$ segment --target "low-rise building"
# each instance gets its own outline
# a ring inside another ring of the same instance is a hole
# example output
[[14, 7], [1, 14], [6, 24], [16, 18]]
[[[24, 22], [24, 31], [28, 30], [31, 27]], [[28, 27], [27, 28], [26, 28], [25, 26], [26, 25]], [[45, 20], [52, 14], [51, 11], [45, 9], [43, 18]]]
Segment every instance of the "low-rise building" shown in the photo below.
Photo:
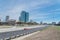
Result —
[[16, 24], [16, 20], [12, 19], [11, 18], [8, 22], [9, 25], [15, 25]]

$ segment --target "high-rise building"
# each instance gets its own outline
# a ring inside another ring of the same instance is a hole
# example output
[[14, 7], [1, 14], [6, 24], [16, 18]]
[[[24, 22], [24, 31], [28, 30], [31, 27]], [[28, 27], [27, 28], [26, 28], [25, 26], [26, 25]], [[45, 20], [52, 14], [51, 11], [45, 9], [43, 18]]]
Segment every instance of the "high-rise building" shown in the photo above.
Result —
[[0, 21], [1, 23], [1, 18]]
[[29, 20], [29, 13], [25, 11], [22, 11], [21, 14], [20, 18], [19, 16], [19, 21], [22, 22], [28, 22]]
[[41, 20], [40, 24], [42, 25], [43, 23]]
[[6, 23], [9, 19], [9, 16], [6, 16], [6, 21], [5, 19]]
[[52, 22], [52, 25], [56, 24], [56, 22]]

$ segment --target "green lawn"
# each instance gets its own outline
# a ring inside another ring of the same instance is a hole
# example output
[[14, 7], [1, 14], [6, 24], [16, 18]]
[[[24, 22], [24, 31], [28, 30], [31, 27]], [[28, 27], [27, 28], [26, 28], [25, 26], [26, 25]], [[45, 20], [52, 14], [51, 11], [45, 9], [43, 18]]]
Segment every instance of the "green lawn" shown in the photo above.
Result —
[[59, 30], [60, 30], [60, 26], [56, 26], [55, 28]]

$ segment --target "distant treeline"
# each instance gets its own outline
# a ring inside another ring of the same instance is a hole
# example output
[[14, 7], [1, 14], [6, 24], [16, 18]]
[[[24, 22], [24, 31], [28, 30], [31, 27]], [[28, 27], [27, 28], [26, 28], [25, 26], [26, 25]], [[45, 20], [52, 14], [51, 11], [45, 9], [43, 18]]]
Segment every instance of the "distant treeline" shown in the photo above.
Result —
[[29, 23], [21, 22], [0, 22], [0, 25], [17, 25], [15, 24], [19, 25], [23, 24], [34, 25], [38, 25], [38, 23], [34, 22], [35, 23], [27, 22]]
[[60, 26], [60, 24], [55, 24], [56, 26]]

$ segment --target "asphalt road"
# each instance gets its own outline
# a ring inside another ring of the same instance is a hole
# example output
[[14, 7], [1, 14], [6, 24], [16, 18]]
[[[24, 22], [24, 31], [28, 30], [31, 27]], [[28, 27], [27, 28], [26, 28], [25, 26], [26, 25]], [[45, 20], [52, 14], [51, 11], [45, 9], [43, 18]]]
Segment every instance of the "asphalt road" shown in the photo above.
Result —
[[42, 30], [47, 27], [45, 24], [45, 27], [41, 27], [33, 28], [25, 30], [22, 29], [22, 30], [13, 31], [5, 32], [0, 33], [0, 40], [8, 40], [18, 37], [26, 35], [37, 31]]

